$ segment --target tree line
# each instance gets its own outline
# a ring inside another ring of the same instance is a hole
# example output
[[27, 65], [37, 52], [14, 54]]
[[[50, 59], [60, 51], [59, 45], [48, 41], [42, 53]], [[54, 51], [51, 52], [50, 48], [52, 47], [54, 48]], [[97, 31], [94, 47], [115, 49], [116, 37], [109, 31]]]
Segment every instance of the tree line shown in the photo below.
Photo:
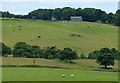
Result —
[[99, 21], [103, 23], [114, 24], [112, 25], [120, 26], [120, 10], [117, 10], [115, 14], [111, 13], [108, 13], [108, 14], [104, 11], [103, 11], [100, 9], [91, 8], [87, 8], [81, 9], [83, 8], [76, 8], [78, 9], [67, 7], [63, 7], [65, 8], [48, 9], [38, 9], [30, 12], [26, 15], [17, 15], [11, 14], [7, 11], [8, 12], [4, 12], [0, 11], [1, 15], [0, 16], [3, 17], [7, 17], [12, 18], [12, 17], [16, 18], [29, 19], [38, 19], [47, 20], [51, 20], [52, 17], [56, 18], [56, 20], [67, 20], [69, 21], [71, 16], [82, 16], [84, 22], [85, 21], [94, 22]]
[[3, 43], [1, 43], [2, 45], [2, 53], [1, 53], [3, 57], [7, 57], [9, 55], [13, 55], [13, 57], [19, 57], [34, 58], [38, 58], [53, 59], [58, 59], [62, 61], [66, 61], [73, 62], [71, 61], [78, 58], [77, 52], [70, 48], [65, 48], [62, 50], [57, 49], [56, 46], [47, 47], [41, 48], [38, 46], [32, 46], [28, 44], [27, 44], [24, 42], [19, 42], [15, 44], [13, 50], [10, 50], [12, 49]]
[[0, 49], [0, 53], [1, 53], [3, 57], [7, 57], [9, 55], [13, 55], [13, 57], [19, 57], [34, 58], [32, 59], [38, 58], [53, 59], [59, 59], [61, 61], [70, 61], [68, 62], [72, 63], [72, 60], [77, 59], [96, 59], [97, 63], [101, 65], [102, 65], [106, 66], [104, 67], [107, 68], [107, 66], [112, 65], [114, 66], [115, 62], [113, 61], [116, 59], [120, 60], [120, 52], [114, 48], [111, 49], [107, 48], [101, 48], [100, 50], [96, 50], [90, 53], [89, 54], [87, 58], [84, 54], [85, 53], [81, 53], [81, 54], [79, 57], [76, 51], [70, 48], [65, 48], [62, 50], [56, 48], [56, 46], [47, 47], [41, 48], [38, 46], [32, 46], [28, 44], [27, 44], [24, 42], [17, 42], [14, 46], [13, 50], [9, 47], [3, 43], [0, 43], [0, 45], [3, 47]]

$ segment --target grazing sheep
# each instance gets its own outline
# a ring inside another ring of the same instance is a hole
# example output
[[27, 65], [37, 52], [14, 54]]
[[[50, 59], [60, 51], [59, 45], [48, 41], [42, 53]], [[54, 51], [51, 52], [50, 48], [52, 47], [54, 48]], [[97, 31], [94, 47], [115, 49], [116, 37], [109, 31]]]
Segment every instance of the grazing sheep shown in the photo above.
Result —
[[62, 75], [62, 77], [65, 77], [65, 75]]
[[87, 26], [90, 27], [90, 25]]
[[75, 75], [71, 74], [71, 78], [72, 77]]
[[40, 34], [39, 36], [38, 34], [38, 38], [41, 38]]

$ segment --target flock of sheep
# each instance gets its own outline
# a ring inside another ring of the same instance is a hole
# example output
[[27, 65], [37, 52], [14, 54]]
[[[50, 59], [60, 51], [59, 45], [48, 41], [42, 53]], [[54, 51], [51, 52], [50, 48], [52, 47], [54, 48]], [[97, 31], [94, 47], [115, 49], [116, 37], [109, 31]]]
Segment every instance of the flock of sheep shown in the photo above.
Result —
[[[19, 26], [19, 31], [23, 30], [20, 28], [23, 26], [19, 25], [18, 28]], [[41, 38], [41, 35], [38, 35], [37, 38]], [[31, 41], [33, 41], [34, 37], [32, 37]], [[13, 29], [13, 32], [15, 32], [15, 29]], [[9, 26], [12, 27], [12, 25]], [[17, 22], [17, 24], [18, 24], [18, 23]]]
[[[75, 75], [71, 74], [70, 77], [73, 77]], [[65, 77], [64, 73], [62, 76], [63, 77]]]
[[[18, 23], [16, 24], [20, 26], [17, 27], [19, 27], [19, 31], [23, 30], [21, 28], [22, 26]], [[41, 35], [37, 35], [37, 38], [41, 38]], [[89, 25], [87, 25], [87, 27], [92, 27]], [[33, 36], [31, 40], [32, 42], [33, 40]], [[62, 21], [65, 22], [70, 22], [68, 21]], [[13, 33], [15, 30], [16, 29], [13, 29]], [[12, 27], [12, 25], [9, 26]], [[98, 26], [100, 26], [99, 24]], [[64, 23], [64, 25], [65, 25], [65, 24]]]

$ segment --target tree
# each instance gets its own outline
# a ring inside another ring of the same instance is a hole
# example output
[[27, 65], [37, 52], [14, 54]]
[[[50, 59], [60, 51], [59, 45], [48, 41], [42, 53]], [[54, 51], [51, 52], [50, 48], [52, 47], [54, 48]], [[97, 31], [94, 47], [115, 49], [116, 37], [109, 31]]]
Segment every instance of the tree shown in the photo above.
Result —
[[75, 16], [82, 16], [83, 14], [83, 10], [80, 8], [79, 8], [75, 10]]
[[100, 52], [97, 50], [94, 51], [90, 53], [89, 52], [88, 59], [97, 59], [98, 55], [99, 57]]
[[108, 15], [107, 13], [106, 19], [109, 24], [112, 24], [113, 20], [113, 13], [109, 13]]
[[113, 24], [117, 26], [120, 26], [120, 10], [116, 11], [116, 13], [113, 17]]
[[7, 46], [3, 43], [2, 44], [2, 56], [6, 56], [5, 57], [9, 54], [11, 54], [12, 51], [11, 48]]
[[50, 59], [55, 59], [59, 57], [57, 56], [59, 51], [60, 50], [55, 47], [57, 46], [52, 46], [50, 47], [44, 48], [43, 53], [43, 58]]
[[97, 21], [96, 10], [93, 8], [87, 8], [83, 9], [83, 20], [86, 21], [94, 22]]
[[112, 54], [110, 50], [111, 49], [106, 48], [102, 48], [100, 51], [100, 54], [97, 58], [97, 63], [101, 65], [104, 65], [105, 67], [106, 70], [107, 68], [107, 66], [112, 65], [114, 66], [114, 56], [112, 56]]
[[111, 52], [115, 59], [119, 60], [120, 58], [120, 52], [114, 48], [113, 49], [112, 47]]
[[61, 20], [62, 18], [62, 9], [61, 8], [57, 8], [53, 11], [53, 15], [57, 20]]
[[29, 45], [24, 42], [19, 42], [15, 44], [13, 51], [13, 56], [16, 57], [26, 57], [27, 55], [31, 55], [30, 45]]
[[75, 14], [75, 9], [68, 7], [64, 7], [62, 10], [62, 16], [63, 20], [70, 20], [70, 16], [74, 16]]
[[61, 50], [59, 53], [59, 60], [66, 60], [64, 61], [69, 60], [71, 64], [72, 60], [77, 59], [78, 58], [77, 53], [70, 48], [64, 48], [64, 50]]
[[35, 65], [35, 58], [39, 58], [40, 54], [41, 54], [41, 50], [39, 46], [31, 46], [30, 50], [31, 48], [31, 54], [33, 58], [33, 65]]
[[104, 10], [103, 12], [100, 19], [102, 21], [100, 22], [106, 23], [106, 21], [107, 17], [106, 19], [107, 14]]

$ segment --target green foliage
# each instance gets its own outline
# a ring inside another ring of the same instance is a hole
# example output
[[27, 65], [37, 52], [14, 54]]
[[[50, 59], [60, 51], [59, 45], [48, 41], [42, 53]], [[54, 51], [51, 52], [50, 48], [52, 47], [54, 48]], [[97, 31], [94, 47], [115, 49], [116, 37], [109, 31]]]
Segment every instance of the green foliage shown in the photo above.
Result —
[[94, 22], [98, 20], [97, 18], [96, 9], [92, 8], [86, 8], [84, 9], [83, 10], [83, 20], [86, 21]]
[[120, 52], [114, 48], [111, 49], [107, 48], [102, 48], [99, 52], [99, 50], [92, 51], [94, 52], [89, 53], [88, 58], [89, 59], [97, 59], [98, 57], [101, 53], [101, 52], [106, 53], [107, 52], [113, 56], [115, 60], [116, 59], [120, 59]]
[[100, 53], [98, 57], [97, 56], [97, 61], [100, 65], [104, 65], [106, 69], [108, 67], [106, 66], [113, 65], [113, 67], [115, 63], [114, 62], [114, 56], [112, 56], [111, 50], [107, 48], [102, 48], [101, 50], [100, 48]]
[[107, 14], [108, 13], [104, 12], [101, 14], [101, 18], [100, 19], [102, 23], [106, 23], [107, 19], [106, 16], [107, 18]]
[[10, 47], [6, 46], [3, 42], [2, 44], [2, 56], [8, 57], [7, 56], [9, 53], [10, 55], [12, 51]]
[[15, 44], [13, 51], [13, 56], [16, 57], [26, 57], [26, 55], [31, 55], [30, 52], [31, 52], [30, 45], [29, 45], [24, 42], [19, 42]]
[[62, 16], [62, 9], [61, 8], [57, 8], [53, 11], [53, 15], [57, 20], [61, 20]]
[[53, 59], [54, 59], [58, 58], [58, 54], [59, 50], [55, 47], [57, 46], [52, 46], [50, 47], [44, 48], [43, 53], [43, 58], [50, 59], [48, 58]]
[[90, 53], [89, 52], [88, 59], [97, 59], [98, 55], [99, 57], [100, 52], [97, 50], [94, 51]]
[[112, 24], [113, 20], [113, 16], [114, 14], [113, 13], [109, 13], [106, 17], [108, 23], [111, 24]]
[[70, 48], [64, 48], [64, 50], [61, 50], [59, 53], [59, 60], [67, 61], [68, 60], [71, 62], [73, 62], [71, 61], [78, 58], [77, 53]]
[[120, 26], [120, 10], [116, 11], [116, 13], [113, 17], [113, 24], [117, 26]]
[[41, 58], [42, 54], [42, 51], [39, 46], [30, 46], [30, 52], [26, 54], [29, 54], [25, 56], [28, 58]]

